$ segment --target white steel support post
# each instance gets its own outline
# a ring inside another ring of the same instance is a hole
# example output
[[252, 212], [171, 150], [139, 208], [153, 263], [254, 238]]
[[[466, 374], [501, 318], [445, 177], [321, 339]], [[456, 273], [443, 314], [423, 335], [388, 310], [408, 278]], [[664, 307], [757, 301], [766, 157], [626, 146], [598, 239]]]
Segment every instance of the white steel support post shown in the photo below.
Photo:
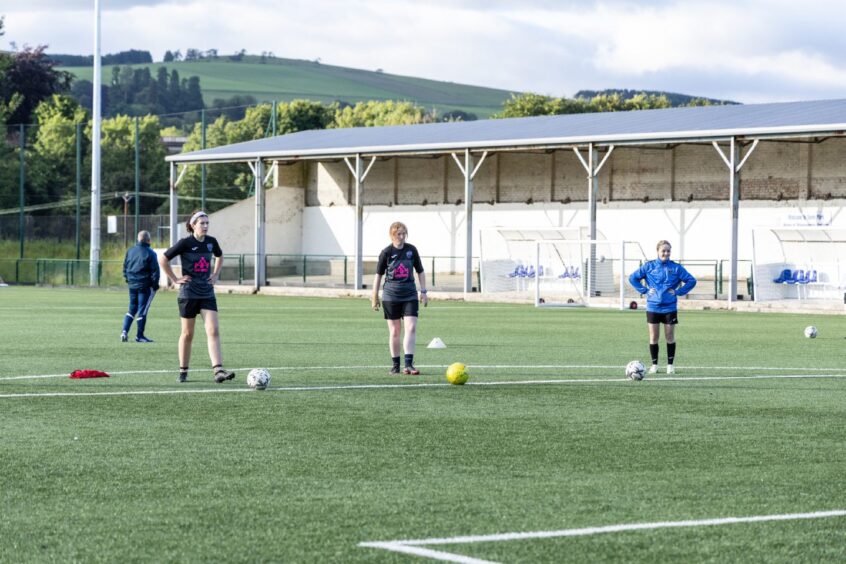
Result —
[[739, 161], [739, 149], [736, 138], [732, 137], [730, 147], [729, 165], [730, 173], [729, 181], [730, 189], [731, 237], [730, 247], [729, 278], [728, 305], [730, 306], [735, 302], [737, 295], [737, 266], [739, 219], [739, 193], [740, 185], [739, 168], [736, 166]]
[[266, 228], [265, 221], [265, 211], [266, 207], [265, 203], [264, 176], [264, 164], [261, 159], [257, 159], [255, 163], [255, 216], [254, 273], [254, 291], [257, 293], [266, 282], [266, 268], [265, 235]]
[[[597, 204], [599, 184], [598, 179], [598, 174], [614, 150], [614, 145], [609, 146], [607, 151], [600, 162], [597, 149], [592, 142], [588, 146], [588, 158], [586, 162], [577, 147], [573, 149], [587, 173], [588, 185], [589, 238], [592, 241], [596, 240], [597, 226]], [[596, 246], [592, 243], [590, 247], [590, 257], [586, 266], [587, 286], [586, 294], [589, 300], [594, 295], [595, 280]]]
[[[595, 166], [597, 162], [597, 152], [594, 145], [590, 144], [588, 150], [588, 168], [589, 172], [588, 185], [589, 231], [589, 238], [592, 242], [596, 240], [598, 181], [598, 176], [595, 170]], [[587, 269], [587, 291], [588, 301], [594, 294], [595, 280], [596, 249], [594, 244], [591, 244]]]
[[355, 255], [354, 278], [354, 288], [357, 290], [363, 289], [363, 192], [364, 181], [376, 160], [376, 156], [372, 157], [366, 169], [364, 169], [363, 161], [360, 153], [356, 153], [354, 166], [346, 156], [344, 161], [353, 176], [355, 183], [355, 231], [354, 235]]
[[474, 186], [473, 179], [488, 155], [487, 150], [483, 153], [478, 163], [474, 165], [474, 159], [469, 149], [465, 149], [463, 163], [458, 157], [456, 153], [451, 154], [453, 158], [463, 175], [465, 180], [465, 221], [466, 241], [465, 254], [464, 289], [465, 294], [471, 293], [473, 288], [472, 281], [473, 225], [472, 217], [473, 211], [473, 198]]
[[728, 307], [732, 307], [737, 298], [737, 272], [739, 224], [740, 171], [759, 143], [757, 138], [744, 157], [740, 159], [740, 146], [736, 138], [732, 136], [729, 147], [729, 155], [726, 156], [716, 141], [711, 142], [729, 170], [729, 196], [731, 219], [731, 231], [729, 273], [729, 286], [727, 299]]
[[357, 153], [355, 157], [355, 169], [354, 173], [355, 181], [355, 258], [354, 281], [354, 289], [359, 290], [363, 288], [363, 203], [362, 195], [363, 189], [363, 165], [361, 155]]
[[474, 160], [468, 148], [465, 152], [464, 174], [465, 178], [465, 222], [466, 236], [464, 282], [464, 293], [467, 294], [471, 292], [473, 287], [472, 282], [473, 225], [473, 199], [474, 193], [473, 172]]

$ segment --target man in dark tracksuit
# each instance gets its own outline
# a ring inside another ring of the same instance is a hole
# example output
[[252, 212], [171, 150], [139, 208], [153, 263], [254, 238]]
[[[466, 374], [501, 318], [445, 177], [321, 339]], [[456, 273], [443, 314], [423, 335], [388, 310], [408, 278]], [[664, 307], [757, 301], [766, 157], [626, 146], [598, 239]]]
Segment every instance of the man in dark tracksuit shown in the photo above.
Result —
[[128, 250], [125, 257], [123, 271], [124, 277], [129, 287], [129, 308], [124, 318], [121, 338], [122, 342], [128, 342], [128, 332], [133, 320], [137, 320], [136, 342], [149, 343], [153, 341], [145, 336], [144, 332], [149, 309], [159, 285], [160, 271], [156, 253], [150, 247], [151, 237], [149, 231], [139, 231], [137, 239], [137, 244]]

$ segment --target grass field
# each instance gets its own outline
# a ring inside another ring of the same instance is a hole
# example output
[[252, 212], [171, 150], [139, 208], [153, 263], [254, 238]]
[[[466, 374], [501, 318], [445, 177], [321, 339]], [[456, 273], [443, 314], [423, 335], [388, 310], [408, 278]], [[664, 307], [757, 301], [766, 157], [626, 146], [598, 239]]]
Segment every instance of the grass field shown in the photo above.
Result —
[[[206, 103], [210, 104], [215, 98], [226, 99], [236, 95], [250, 95], [261, 101], [288, 101], [296, 99], [308, 99], [328, 103], [340, 100], [353, 104], [369, 100], [410, 100], [427, 109], [436, 108], [440, 111], [461, 110], [476, 114], [480, 119], [502, 110], [503, 103], [509, 99], [511, 93], [505, 90], [418, 78], [316, 63], [309, 61], [275, 58], [264, 64], [257, 62], [235, 62], [224, 60], [197, 62], [156, 63], [144, 65], [130, 65], [134, 68], [148, 68], [155, 78], [159, 67], [164, 66], [170, 71], [177, 70], [182, 78], [198, 75]], [[79, 79], [92, 80], [92, 67], [62, 67]], [[111, 76], [111, 66], [104, 66], [102, 76]]]
[[[661, 375], [636, 383], [623, 378], [623, 365], [647, 355], [644, 313], [434, 301], [421, 315], [417, 360], [422, 376], [388, 377], [386, 324], [365, 300], [220, 295], [221, 327], [226, 365], [237, 370], [237, 379], [220, 386], [212, 382], [204, 340], [198, 332], [189, 383], [176, 384], [178, 322], [174, 293], [157, 295], [147, 326], [152, 345], [118, 342], [126, 295], [121, 291], [0, 287], [0, 562], [426, 562], [832, 562], [846, 559], [846, 372], [843, 368], [846, 329], [841, 317], [701, 311], [682, 311], [676, 377]], [[274, 379], [266, 392], [249, 391], [243, 380], [247, 369], [269, 367]], [[472, 377], [466, 386], [449, 386], [442, 374], [453, 361], [467, 362]], [[77, 367], [110, 371], [112, 378], [80, 381], [66, 378]], [[809, 323], [819, 327], [819, 338], [805, 340], [801, 331]], [[424, 345], [437, 335], [449, 348], [429, 351]]]

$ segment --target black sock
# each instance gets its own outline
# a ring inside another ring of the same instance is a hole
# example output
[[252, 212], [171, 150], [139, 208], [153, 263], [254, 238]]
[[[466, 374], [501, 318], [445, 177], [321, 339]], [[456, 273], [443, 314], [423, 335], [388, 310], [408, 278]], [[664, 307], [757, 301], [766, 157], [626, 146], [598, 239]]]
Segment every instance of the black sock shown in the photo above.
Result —
[[393, 365], [395, 368], [399, 368], [400, 364], [400, 357], [398, 356], [394, 356], [396, 357], [392, 357], [392, 361]]
[[672, 365], [674, 361], [676, 347], [676, 343], [667, 343], [667, 349], [668, 365]]
[[218, 364], [213, 366], [213, 370], [215, 374], [222, 372], [226, 372], [225, 371], [222, 364]]
[[179, 372], [180, 370], [180, 375], [185, 375], [187, 376], [189, 369], [189, 367], [180, 367]]
[[413, 366], [413, 359], [414, 355], [412, 354], [405, 354], [404, 356], [405, 367]]
[[650, 344], [649, 347], [652, 362], [653, 366], [658, 364], [659, 346], [656, 342], [656, 344]]

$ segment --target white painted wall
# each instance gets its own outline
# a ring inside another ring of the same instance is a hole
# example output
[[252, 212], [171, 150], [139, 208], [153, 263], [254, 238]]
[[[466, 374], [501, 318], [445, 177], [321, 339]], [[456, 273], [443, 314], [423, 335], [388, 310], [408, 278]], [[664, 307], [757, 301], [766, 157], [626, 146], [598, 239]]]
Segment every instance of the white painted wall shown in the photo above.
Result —
[[[303, 245], [303, 223], [304, 191], [300, 188], [279, 187], [266, 190], [266, 253], [271, 254], [301, 254]], [[252, 254], [255, 249], [255, 197], [240, 202], [211, 214], [209, 234], [217, 238], [225, 254]], [[180, 237], [184, 237], [184, 225], [180, 225]]]
[[[597, 220], [600, 237], [610, 240], [638, 241], [650, 257], [658, 240], [667, 239], [673, 244], [675, 260], [710, 260], [729, 259], [730, 253], [731, 218], [727, 201], [711, 202], [615, 202], [598, 205]], [[277, 187], [267, 191], [267, 233], [266, 250], [268, 254], [355, 255], [354, 207], [342, 205], [304, 207], [304, 189], [292, 187]], [[416, 245], [425, 257], [463, 257], [465, 246], [464, 205], [365, 206], [363, 254], [373, 258], [389, 243], [388, 228], [393, 221], [403, 221], [409, 227], [409, 242]], [[757, 201], [740, 202], [739, 243], [739, 260], [752, 260], [752, 229], [756, 227], [777, 227], [803, 222], [796, 217], [821, 215], [823, 224], [846, 229], [845, 200], [818, 200], [770, 202]], [[476, 204], [474, 208], [474, 256], [479, 256], [479, 229], [492, 227], [586, 227], [588, 222], [587, 205], [583, 202], [570, 204], [552, 203], [520, 204]], [[254, 197], [212, 214], [210, 233], [217, 238], [226, 254], [250, 254], [254, 252]], [[456, 260], [456, 266], [462, 267], [463, 262]]]
[[[597, 215], [598, 233], [606, 239], [638, 241], [650, 258], [658, 240], [667, 239], [673, 244], [675, 260], [716, 260], [730, 258], [731, 217], [728, 202], [698, 202], [694, 204], [676, 202], [628, 203], [599, 204]], [[463, 256], [465, 247], [464, 207], [452, 205], [430, 205], [426, 206], [369, 206], [365, 208], [363, 249], [366, 256], [374, 256], [389, 243], [388, 228], [393, 221], [403, 221], [409, 227], [409, 242], [416, 245], [423, 256]], [[478, 256], [480, 228], [492, 227], [586, 227], [588, 223], [586, 204], [477, 204], [474, 208], [474, 255]], [[786, 203], [771, 202], [741, 202], [739, 228], [739, 260], [752, 260], [752, 229], [756, 227], [778, 227], [798, 221], [793, 216], [822, 214], [823, 220], [833, 227], [846, 228], [846, 215], [842, 213], [846, 201]], [[318, 207], [304, 208], [302, 219], [302, 252], [306, 254], [335, 254], [354, 255], [354, 208], [346, 206]]]

